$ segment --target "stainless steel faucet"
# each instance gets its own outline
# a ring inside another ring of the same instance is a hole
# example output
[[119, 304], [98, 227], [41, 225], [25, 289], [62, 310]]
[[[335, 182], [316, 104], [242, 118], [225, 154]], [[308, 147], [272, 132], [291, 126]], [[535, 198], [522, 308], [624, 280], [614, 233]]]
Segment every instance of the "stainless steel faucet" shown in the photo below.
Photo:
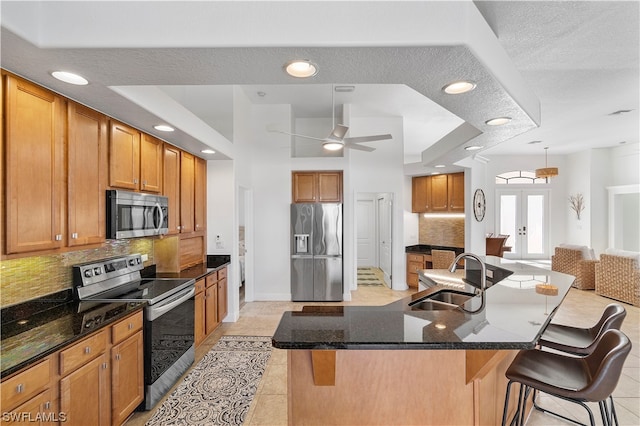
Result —
[[462, 306], [459, 307], [466, 312], [473, 313], [477, 312], [483, 309], [485, 305], [486, 278], [486, 266], [483, 260], [478, 256], [472, 253], [462, 253], [457, 256], [449, 267], [449, 271], [452, 273], [456, 271], [458, 261], [464, 258], [470, 258], [476, 260], [480, 265], [481, 271], [480, 284], [481, 306], [476, 310], [471, 311], [466, 309]]

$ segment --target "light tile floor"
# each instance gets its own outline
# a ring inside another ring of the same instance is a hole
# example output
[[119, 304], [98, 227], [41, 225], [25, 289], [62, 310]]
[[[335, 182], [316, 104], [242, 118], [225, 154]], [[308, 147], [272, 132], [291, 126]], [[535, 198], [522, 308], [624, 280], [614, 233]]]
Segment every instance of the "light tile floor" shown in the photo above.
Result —
[[[245, 421], [245, 425], [265, 425], [274, 426], [287, 424], [286, 367], [286, 351], [274, 349]], [[622, 376], [614, 394], [618, 418], [621, 425], [640, 425], [640, 308], [625, 305], [628, 313], [622, 328], [632, 341], [633, 345], [632, 351], [625, 364]], [[196, 350], [196, 363], [217, 341], [221, 335], [258, 335], [269, 336], [273, 334], [284, 311], [299, 310], [306, 303], [286, 302], [248, 302], [241, 308], [239, 321], [235, 323], [224, 323]], [[553, 321], [587, 327], [592, 325], [599, 317], [603, 309], [611, 300], [595, 295], [593, 291], [583, 291], [572, 288]], [[412, 293], [408, 291], [396, 291], [383, 287], [363, 286], [352, 292], [352, 301], [338, 303], [344, 305], [384, 305]], [[576, 405], [542, 395], [540, 404], [583, 422], [589, 422], [584, 409]], [[564, 425], [569, 423], [561, 419], [534, 411], [527, 420], [527, 425]], [[152, 412], [134, 414], [125, 425], [129, 426], [142, 425], [151, 416]], [[596, 403], [594, 415], [599, 418], [599, 412]], [[336, 303], [325, 303], [332, 306]]]

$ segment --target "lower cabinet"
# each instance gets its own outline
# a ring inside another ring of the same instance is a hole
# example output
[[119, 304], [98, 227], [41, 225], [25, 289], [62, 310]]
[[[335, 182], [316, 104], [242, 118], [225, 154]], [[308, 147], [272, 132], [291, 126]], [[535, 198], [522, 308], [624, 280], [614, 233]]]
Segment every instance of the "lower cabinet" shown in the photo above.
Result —
[[217, 270], [196, 281], [195, 288], [196, 293], [195, 298], [195, 345], [197, 346], [210, 334], [218, 327], [228, 312], [227, 295], [227, 267]]
[[144, 398], [143, 334], [142, 330], [143, 312], [139, 311], [64, 348], [34, 365], [23, 370], [2, 381], [1, 389], [3, 424], [59, 424], [85, 426], [122, 425]]
[[418, 289], [419, 283], [419, 278], [418, 271], [424, 269], [431, 269], [431, 255], [415, 254], [411, 254], [407, 253], [407, 285], [411, 288]]

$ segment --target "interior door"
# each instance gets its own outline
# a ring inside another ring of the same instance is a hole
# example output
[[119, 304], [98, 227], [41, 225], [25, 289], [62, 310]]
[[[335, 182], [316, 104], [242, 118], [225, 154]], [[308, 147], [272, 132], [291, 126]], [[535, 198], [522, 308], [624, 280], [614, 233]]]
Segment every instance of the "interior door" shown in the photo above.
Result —
[[549, 190], [497, 190], [496, 223], [495, 229], [499, 229], [499, 234], [510, 235], [505, 244], [511, 251], [505, 251], [504, 257], [512, 259], [539, 259], [548, 257], [548, 223], [549, 211], [548, 206]]
[[357, 201], [357, 267], [366, 267], [377, 266], [376, 256], [375, 225], [375, 216], [374, 203], [373, 199], [363, 199]]
[[378, 227], [378, 244], [379, 266], [383, 273], [384, 279], [388, 286], [391, 287], [392, 265], [392, 206], [393, 206], [391, 194], [380, 194], [377, 199]]

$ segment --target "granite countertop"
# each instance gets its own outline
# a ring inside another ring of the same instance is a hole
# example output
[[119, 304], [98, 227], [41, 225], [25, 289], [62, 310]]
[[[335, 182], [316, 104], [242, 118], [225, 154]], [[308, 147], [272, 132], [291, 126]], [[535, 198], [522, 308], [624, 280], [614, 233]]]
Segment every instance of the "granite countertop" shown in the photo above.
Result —
[[431, 249], [444, 250], [450, 250], [454, 251], [456, 255], [460, 254], [464, 252], [464, 248], [458, 247], [453, 247], [433, 245], [417, 244], [418, 245], [406, 246], [405, 249], [405, 253], [427, 254], [431, 254]]
[[198, 280], [208, 274], [223, 268], [230, 264], [230, 255], [207, 255], [207, 260], [206, 264], [200, 264], [183, 270], [179, 272], [166, 272], [156, 273], [155, 270], [150, 271], [151, 275], [160, 278], [181, 278], [194, 279]]
[[[468, 292], [476, 292], [476, 286], [459, 271], [451, 273], [446, 270], [424, 270], [419, 272], [431, 280], [434, 286], [410, 296], [384, 306], [305, 306], [301, 312], [285, 312], [272, 339], [273, 347], [285, 349], [532, 349], [575, 280], [573, 276], [487, 255], [486, 262], [494, 271], [500, 269], [511, 272], [499, 274], [500, 281], [491, 284], [485, 295], [486, 301], [485, 308], [475, 313], [467, 313], [458, 308], [451, 310], [420, 310], [409, 306], [410, 302], [444, 289], [453, 287]], [[551, 283], [558, 287], [558, 296], [546, 296], [536, 293], [535, 285], [546, 282]], [[475, 297], [464, 305], [469, 311], [480, 307], [480, 297]]]
[[[1, 314], [2, 325], [1, 332], [0, 351], [1, 378], [4, 378], [103, 327], [107, 326], [144, 307], [146, 302], [130, 303], [125, 302], [113, 303], [80, 302], [73, 300], [72, 290], [66, 290], [53, 295], [33, 300], [15, 306], [2, 309]], [[85, 327], [85, 318], [94, 318], [100, 316], [100, 323], [90, 328]]]

